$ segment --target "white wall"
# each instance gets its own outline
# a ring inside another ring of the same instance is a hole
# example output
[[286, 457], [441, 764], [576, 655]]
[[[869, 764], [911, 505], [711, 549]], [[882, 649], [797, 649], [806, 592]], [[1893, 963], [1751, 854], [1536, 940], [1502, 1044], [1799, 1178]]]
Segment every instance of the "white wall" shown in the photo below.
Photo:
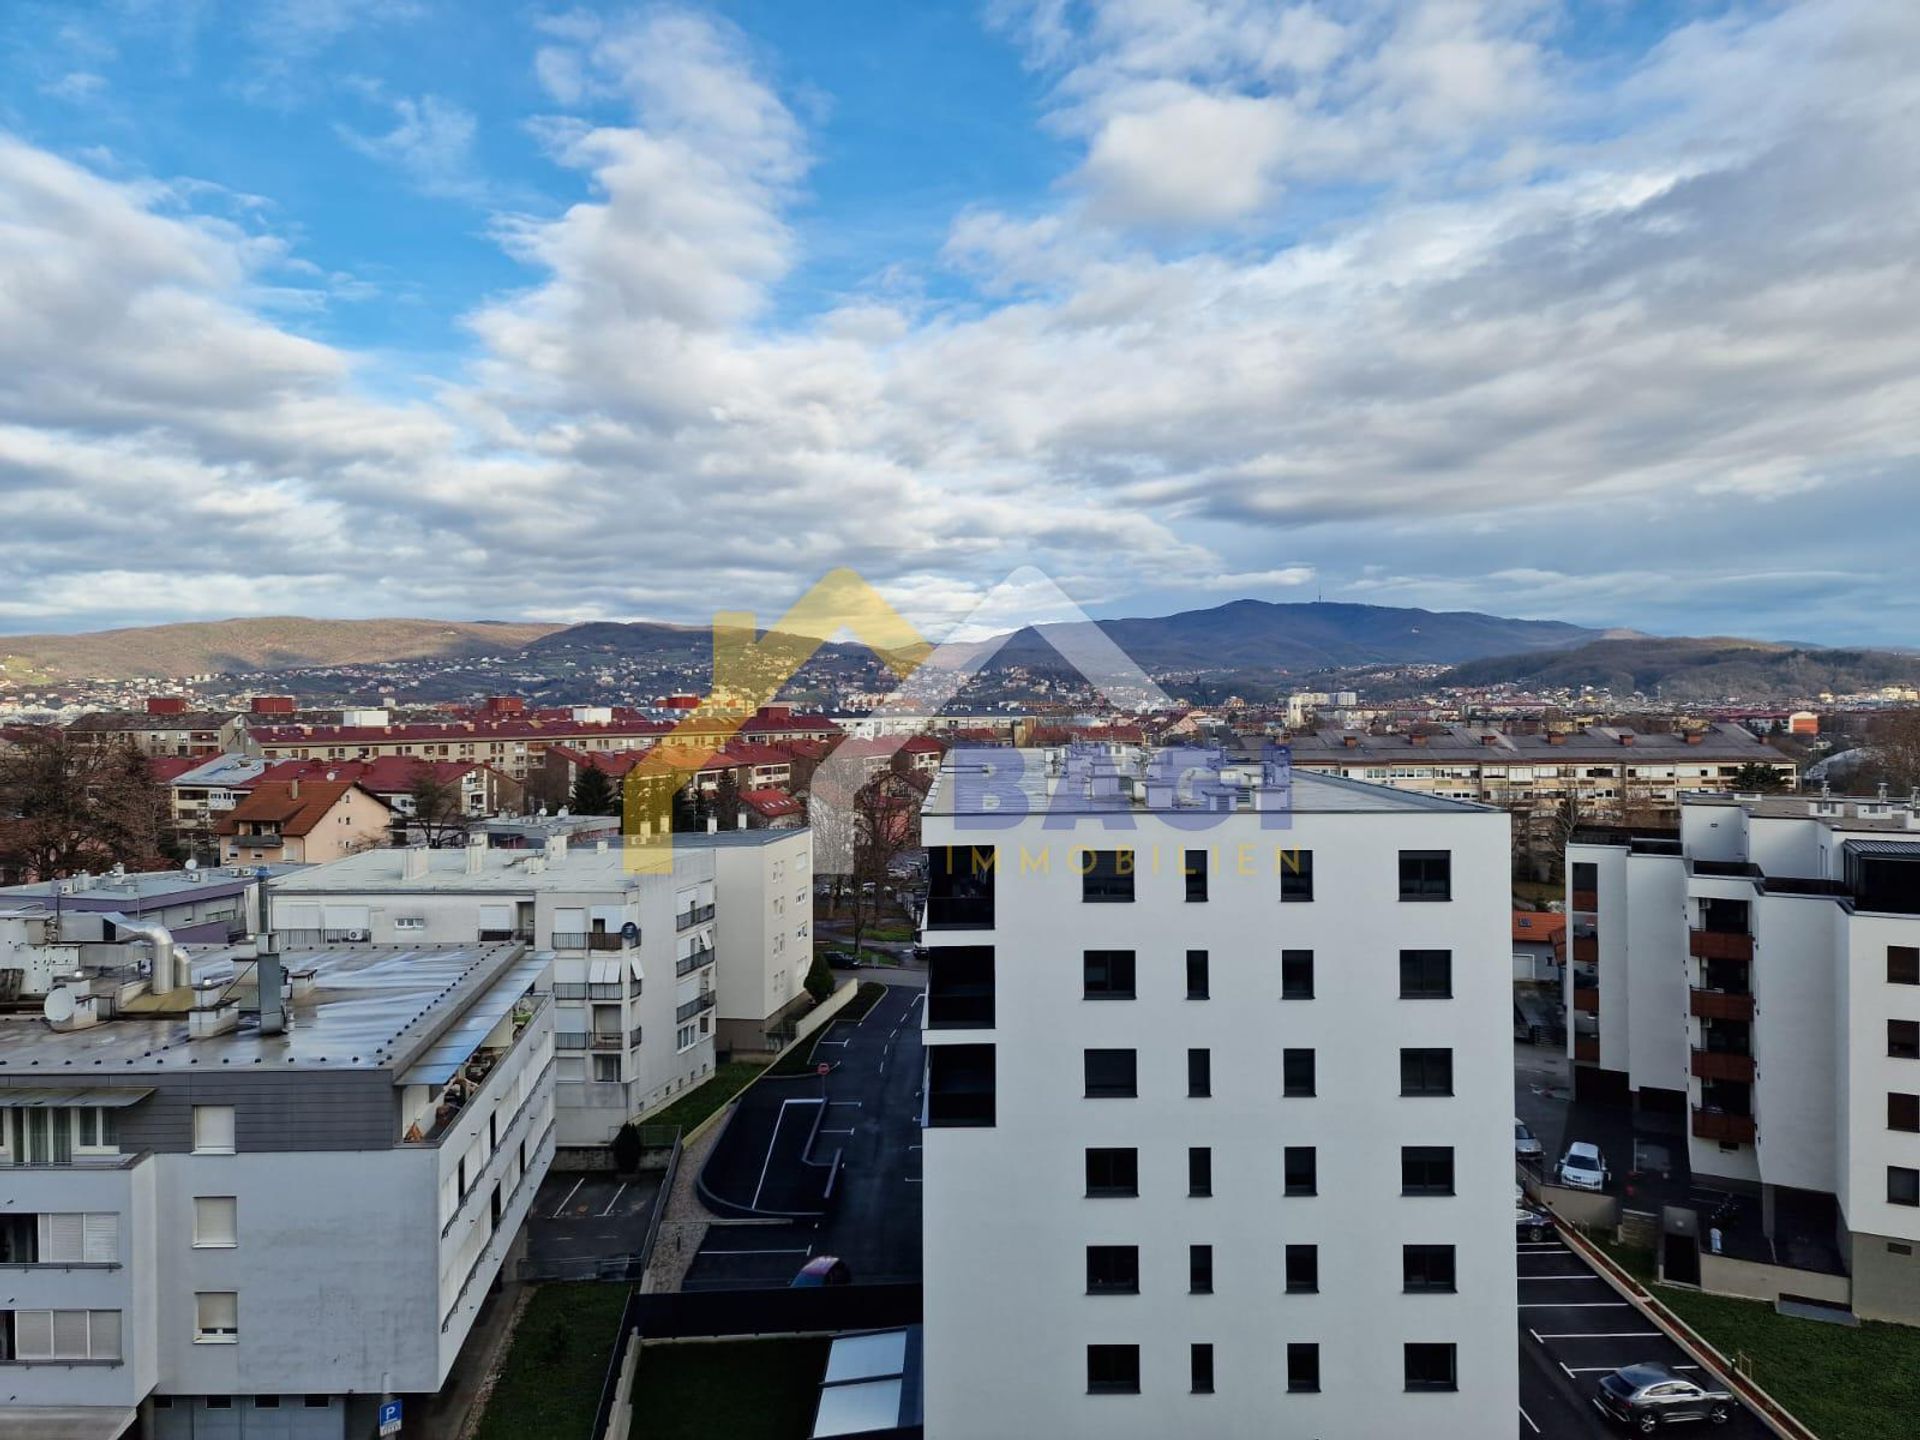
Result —
[[1835, 922], [1842, 912], [1832, 900], [1814, 897], [1763, 896], [1755, 904], [1753, 1049], [1756, 1061], [1753, 1108], [1758, 1119], [1756, 1152], [1760, 1176], [1765, 1183], [1832, 1192], [1836, 1177], [1835, 1126], [1836, 1102], [1835, 1007], [1840, 965], [1835, 952]]
[[[1623, 925], [1603, 923], [1601, 977], [1603, 1025], [1609, 1010], [1609, 991], [1625, 989], [1625, 1016], [1624, 1051], [1631, 1086], [1683, 1091], [1687, 1088], [1689, 1059], [1687, 915], [1687, 877], [1684, 861], [1676, 856], [1628, 854], [1624, 863], [1629, 897]], [[1612, 1013], [1620, 1014], [1620, 997], [1612, 999]], [[1608, 969], [1608, 962], [1618, 954], [1618, 969]], [[1624, 936], [1608, 936], [1607, 930], [1624, 930]], [[1624, 938], [1625, 950], [1616, 949]]]

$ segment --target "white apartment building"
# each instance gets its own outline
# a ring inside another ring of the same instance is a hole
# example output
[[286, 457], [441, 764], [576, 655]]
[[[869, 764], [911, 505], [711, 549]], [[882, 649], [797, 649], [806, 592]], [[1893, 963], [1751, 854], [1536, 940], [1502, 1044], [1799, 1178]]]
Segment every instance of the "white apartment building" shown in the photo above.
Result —
[[1056, 751], [960, 750], [947, 757], [922, 814], [931, 878], [923, 935], [930, 948], [924, 1129], [925, 1409], [929, 1440], [1038, 1435], [1269, 1437], [1369, 1440], [1388, 1435], [1477, 1435], [1511, 1424], [1517, 1389], [1515, 1258], [1507, 1219], [1512, 1170], [1507, 816], [1497, 811], [1195, 751], [1111, 750], [1090, 769]]
[[263, 959], [251, 943], [186, 956], [155, 926], [148, 980], [108, 972], [71, 980], [49, 999], [46, 1015], [0, 1018], [0, 1359], [6, 1375], [5, 1433], [77, 1440], [359, 1440], [383, 1397], [428, 1397], [441, 1388], [546, 1172], [554, 1148], [553, 1003], [545, 988], [552, 961], [515, 944], [414, 949], [291, 950]]
[[493, 849], [478, 837], [464, 847], [374, 850], [281, 876], [269, 886], [267, 923], [283, 943], [442, 945], [517, 941], [553, 953], [557, 1095], [562, 1146], [603, 1146], [624, 1123], [712, 1075], [715, 1049], [715, 869], [712, 849], [677, 845], [670, 874], [634, 872], [618, 842], [571, 846], [559, 836], [532, 850]]
[[674, 850], [707, 851], [712, 857], [717, 908], [714, 926], [717, 1042], [722, 1050], [760, 1051], [768, 1048], [768, 1035], [796, 1012], [810, 1007], [804, 984], [812, 959], [812, 831], [808, 828], [741, 829], [673, 834]]
[[1760, 1193], [1767, 1225], [1781, 1208], [1829, 1215], [1856, 1315], [1920, 1323], [1920, 981], [1920, 813], [1912, 803], [1819, 796], [1687, 798], [1677, 833], [1579, 836], [1567, 851], [1573, 954], [1566, 978], [1577, 1091], [1687, 1111], [1688, 1155], [1695, 1181]]

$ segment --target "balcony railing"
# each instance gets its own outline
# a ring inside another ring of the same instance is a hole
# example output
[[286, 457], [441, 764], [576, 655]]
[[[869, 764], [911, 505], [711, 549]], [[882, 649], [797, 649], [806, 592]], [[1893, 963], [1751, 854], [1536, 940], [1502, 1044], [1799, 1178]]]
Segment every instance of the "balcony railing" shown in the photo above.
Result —
[[1756, 1140], [1757, 1126], [1753, 1116], [1711, 1111], [1696, 1107], [1692, 1111], [1692, 1134], [1697, 1138], [1722, 1142], [1751, 1144]]
[[578, 1051], [587, 1049], [588, 1036], [586, 1032], [555, 1031], [555, 1050], [570, 1051]]
[[630, 1031], [628, 1037], [628, 1043], [629, 1047], [638, 1047], [642, 1042], [642, 1036], [643, 1030], [641, 1026], [635, 1026]]
[[1575, 1038], [1573, 1059], [1577, 1062], [1597, 1064], [1600, 1059], [1600, 1043], [1597, 1037], [1580, 1036]]
[[589, 937], [587, 932], [555, 931], [551, 933], [550, 946], [556, 950], [585, 950], [588, 946]]
[[1575, 986], [1573, 993], [1573, 1007], [1576, 1012], [1597, 1015], [1600, 1010], [1600, 993], [1597, 987]]
[[994, 924], [994, 902], [991, 896], [933, 896], [928, 899], [925, 914], [925, 929], [971, 929], [992, 928]]
[[1572, 942], [1573, 959], [1578, 963], [1594, 964], [1598, 962], [1598, 941], [1596, 936], [1575, 936]]
[[627, 1048], [625, 1037], [619, 1032], [612, 1033], [593, 1033], [590, 1038], [590, 1048], [595, 1052], [619, 1051]]
[[1751, 961], [1753, 957], [1753, 939], [1750, 934], [1701, 930], [1696, 929], [1689, 932], [1689, 954], [1696, 958], [1714, 960]]
[[1751, 994], [1693, 987], [1689, 994], [1689, 1012], [1696, 1017], [1713, 1020], [1752, 1022], [1755, 1014], [1754, 998]]
[[683, 977], [713, 963], [714, 951], [713, 947], [706, 947], [692, 952], [676, 961], [676, 978]]
[[1597, 899], [1597, 891], [1591, 890], [1573, 890], [1571, 894], [1571, 903], [1573, 910], [1580, 912], [1594, 912], [1598, 910]]
[[681, 932], [693, 926], [712, 920], [715, 914], [715, 906], [711, 904], [704, 906], [699, 906], [676, 915], [676, 931]]
[[714, 992], [709, 991], [692, 1000], [679, 1005], [676, 1010], [676, 1023], [683, 1023], [713, 1008], [716, 1002]]
[[1755, 1075], [1755, 1062], [1751, 1056], [1732, 1052], [1694, 1048], [1691, 1052], [1690, 1074], [1701, 1079], [1751, 1083]]
[[640, 945], [640, 934], [637, 927], [630, 939], [621, 931], [592, 932], [588, 937], [588, 948], [597, 951], [620, 951]]

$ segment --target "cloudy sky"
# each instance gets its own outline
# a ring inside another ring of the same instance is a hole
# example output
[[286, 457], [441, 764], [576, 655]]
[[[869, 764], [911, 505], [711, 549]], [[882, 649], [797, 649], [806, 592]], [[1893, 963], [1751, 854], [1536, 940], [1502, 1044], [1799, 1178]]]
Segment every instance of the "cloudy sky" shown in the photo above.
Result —
[[829, 566], [855, 565], [923, 622], [958, 616], [1015, 566], [1036, 565], [1096, 615], [1159, 613], [1246, 596], [1456, 607], [1677, 632], [1920, 645], [1920, 84], [1920, 5], [1874, 0], [1326, 0], [742, 1], [708, 7], [569, 8], [436, 0], [10, 0], [0, 72], [0, 631], [255, 614], [701, 619], [720, 606], [776, 613]]

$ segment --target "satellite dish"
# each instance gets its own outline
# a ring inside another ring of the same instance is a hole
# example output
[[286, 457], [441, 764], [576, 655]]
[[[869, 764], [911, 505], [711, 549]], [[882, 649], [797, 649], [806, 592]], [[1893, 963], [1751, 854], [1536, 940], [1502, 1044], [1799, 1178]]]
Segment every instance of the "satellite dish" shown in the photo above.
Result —
[[194, 872], [199, 868], [197, 859], [193, 858], [189, 858], [185, 863], [184, 868], [187, 872]]
[[624, 942], [629, 945], [636, 943], [640, 937], [640, 928], [634, 921], [626, 921], [621, 928], [621, 935]]
[[70, 990], [63, 987], [50, 990], [43, 1003], [43, 1017], [52, 1024], [64, 1024], [73, 1018], [77, 1009], [75, 998]]

